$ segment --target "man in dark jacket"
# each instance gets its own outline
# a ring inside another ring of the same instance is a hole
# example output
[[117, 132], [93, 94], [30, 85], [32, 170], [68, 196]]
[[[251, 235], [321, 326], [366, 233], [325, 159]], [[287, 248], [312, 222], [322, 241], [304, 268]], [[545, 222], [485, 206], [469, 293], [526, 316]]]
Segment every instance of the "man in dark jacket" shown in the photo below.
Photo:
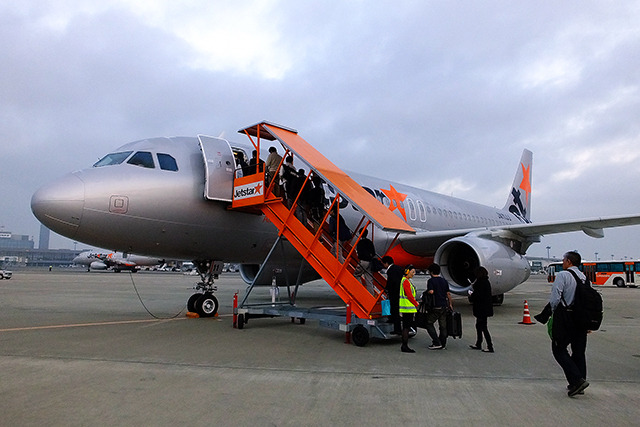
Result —
[[375, 288], [373, 282], [373, 278], [372, 261], [376, 254], [374, 243], [368, 238], [368, 229], [362, 230], [362, 235], [356, 246], [356, 251], [359, 261], [359, 266], [356, 270], [356, 277], [360, 278], [364, 275], [367, 290], [373, 295], [375, 292]]
[[[427, 331], [432, 340], [432, 345], [427, 348], [434, 350], [444, 349], [446, 347], [447, 333], [447, 310], [453, 311], [452, 301], [447, 280], [440, 275], [441, 269], [439, 265], [434, 263], [427, 268], [431, 276], [427, 283], [427, 292], [434, 296], [434, 308], [427, 313]], [[439, 328], [439, 335], [436, 333], [434, 325], [437, 320]]]
[[329, 227], [331, 236], [334, 240], [333, 245], [332, 252], [336, 253], [336, 256], [341, 263], [344, 261], [344, 255], [342, 252], [342, 244], [351, 239], [351, 232], [342, 216], [338, 212], [338, 208], [333, 208], [330, 213], [329, 220]]
[[394, 326], [392, 334], [396, 334], [400, 335], [402, 331], [401, 324], [401, 319], [399, 315], [399, 294], [400, 286], [403, 275], [403, 271], [402, 267], [395, 265], [392, 257], [387, 255], [382, 257], [381, 262], [386, 271], [387, 279], [386, 289], [385, 289], [387, 297], [390, 302], [390, 308], [391, 312], [390, 319]]

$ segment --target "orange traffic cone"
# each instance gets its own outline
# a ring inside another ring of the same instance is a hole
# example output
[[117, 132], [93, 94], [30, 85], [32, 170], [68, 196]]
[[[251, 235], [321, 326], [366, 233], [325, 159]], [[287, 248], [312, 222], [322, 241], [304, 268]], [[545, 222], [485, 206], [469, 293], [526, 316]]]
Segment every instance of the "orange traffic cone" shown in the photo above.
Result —
[[532, 322], [531, 319], [528, 304], [526, 300], [524, 302], [524, 309], [523, 320], [518, 324], [532, 325], [536, 322]]

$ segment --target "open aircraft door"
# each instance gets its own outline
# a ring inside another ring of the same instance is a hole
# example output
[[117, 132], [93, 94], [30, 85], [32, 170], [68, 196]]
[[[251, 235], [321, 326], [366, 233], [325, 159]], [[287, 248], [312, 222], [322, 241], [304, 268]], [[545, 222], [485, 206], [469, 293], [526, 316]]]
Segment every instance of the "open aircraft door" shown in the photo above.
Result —
[[205, 178], [204, 195], [206, 199], [230, 202], [232, 202], [235, 162], [232, 150], [228, 142], [224, 139], [206, 136], [202, 135], [198, 135], [199, 143], [204, 160], [205, 168]]

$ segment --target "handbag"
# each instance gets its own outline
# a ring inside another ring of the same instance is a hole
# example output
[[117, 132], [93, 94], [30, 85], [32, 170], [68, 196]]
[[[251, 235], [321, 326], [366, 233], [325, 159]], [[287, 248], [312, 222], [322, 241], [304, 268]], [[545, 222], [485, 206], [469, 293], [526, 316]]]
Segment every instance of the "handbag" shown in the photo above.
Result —
[[560, 344], [568, 343], [573, 332], [574, 327], [573, 326], [572, 311], [560, 303], [553, 313], [553, 319], [551, 328], [552, 336], [552, 340]]
[[422, 297], [421, 306], [424, 306], [424, 312], [426, 313], [432, 311], [435, 306], [435, 295], [428, 292], [428, 290], [426, 290], [422, 293]]
[[424, 302], [420, 302], [415, 315], [415, 323], [416, 327], [422, 328], [426, 329], [427, 328], [428, 320], [427, 322], [428, 317], [427, 308]]
[[381, 301], [381, 315], [384, 316], [389, 316], [391, 315], [390, 300], [386, 299], [382, 300]]

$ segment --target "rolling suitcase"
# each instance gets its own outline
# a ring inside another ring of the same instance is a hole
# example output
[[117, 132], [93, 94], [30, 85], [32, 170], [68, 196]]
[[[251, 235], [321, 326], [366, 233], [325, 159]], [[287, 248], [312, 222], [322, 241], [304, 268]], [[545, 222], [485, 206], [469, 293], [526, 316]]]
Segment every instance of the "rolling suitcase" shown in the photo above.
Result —
[[460, 312], [454, 311], [453, 312], [449, 311], [447, 315], [447, 336], [455, 339], [458, 338], [462, 338], [462, 320]]

